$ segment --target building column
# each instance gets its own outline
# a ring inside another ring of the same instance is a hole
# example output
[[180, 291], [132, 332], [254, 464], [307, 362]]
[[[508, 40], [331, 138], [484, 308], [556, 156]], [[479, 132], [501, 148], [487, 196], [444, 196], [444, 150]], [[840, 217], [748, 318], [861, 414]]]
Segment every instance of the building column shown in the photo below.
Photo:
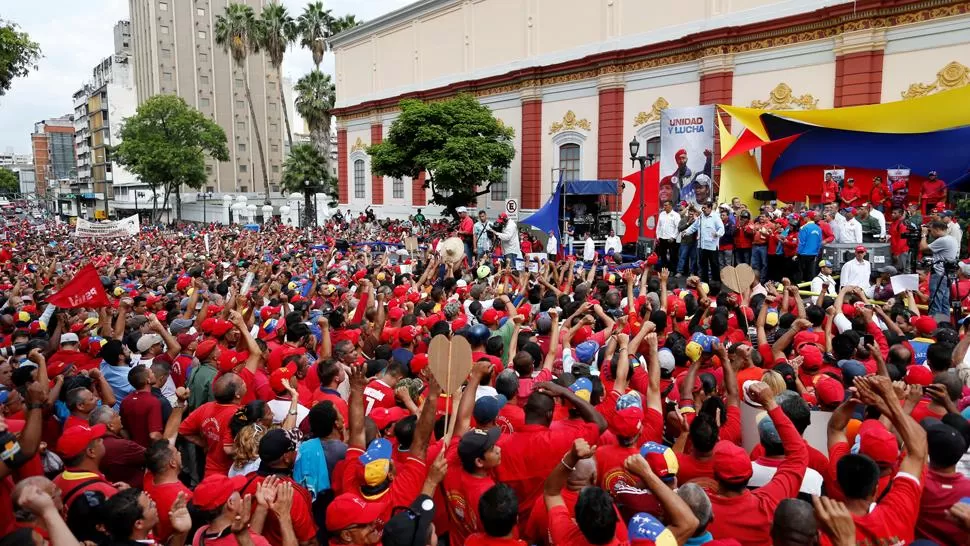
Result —
[[337, 130], [338, 180], [338, 202], [345, 205], [349, 203], [348, 184], [348, 165], [347, 130], [342, 128]]
[[541, 167], [542, 147], [542, 105], [541, 92], [538, 87], [531, 87], [524, 90], [522, 94], [522, 131], [520, 207], [527, 210], [538, 209], [542, 203], [541, 195], [542, 179]]
[[[719, 54], [700, 59], [700, 91], [699, 104], [732, 104], [733, 96], [733, 83], [734, 71], [733, 56], [729, 54]], [[720, 178], [720, 168], [718, 164], [720, 157], [720, 150], [719, 133], [715, 124], [714, 139], [714, 156], [712, 160], [712, 181], [715, 193], [719, 192]], [[726, 129], [731, 130], [731, 116], [722, 116]]]
[[881, 91], [885, 42], [885, 29], [867, 29], [865, 30], [843, 33], [835, 38], [836, 70], [834, 97], [834, 106], [839, 107], [876, 104], [881, 103]]
[[[383, 176], [372, 175], [372, 205], [383, 205], [384, 201], [384, 180]], [[371, 140], [370, 144], [373, 145], [381, 143], [383, 138], [383, 125], [380, 123], [371, 124]]]
[[417, 179], [412, 179], [412, 206], [417, 207], [426, 205], [426, 191], [424, 187], [426, 173], [422, 171]]
[[[598, 147], [597, 178], [601, 180], [621, 180], [623, 176], [623, 165], [626, 153], [623, 131], [624, 105], [624, 86], [621, 75], [607, 75], [600, 78], [598, 85], [599, 89], [598, 116]], [[619, 199], [614, 195], [607, 198], [611, 211], [618, 211], [620, 206]]]

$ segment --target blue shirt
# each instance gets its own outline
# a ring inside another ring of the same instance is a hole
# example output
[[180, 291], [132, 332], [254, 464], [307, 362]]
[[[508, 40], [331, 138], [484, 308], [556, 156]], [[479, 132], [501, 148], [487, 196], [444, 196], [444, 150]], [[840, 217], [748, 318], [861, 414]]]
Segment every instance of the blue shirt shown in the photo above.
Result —
[[822, 245], [822, 232], [819, 226], [815, 223], [810, 221], [803, 225], [799, 231], [799, 238], [797, 254], [802, 255], [818, 255]]
[[685, 543], [685, 546], [699, 546], [706, 543], [710, 542], [714, 540], [712, 534], [708, 531], [701, 535], [689, 538]]
[[683, 232], [686, 236], [698, 231], [699, 248], [703, 250], [715, 251], [718, 250], [720, 237], [724, 234], [725, 229], [719, 215], [712, 212], [709, 216], [702, 214]]
[[105, 360], [100, 365], [100, 372], [111, 388], [117, 402], [113, 408], [119, 411], [121, 402], [127, 395], [134, 391], [134, 387], [128, 382], [128, 374], [130, 370], [130, 366], [116, 366], [108, 364]]

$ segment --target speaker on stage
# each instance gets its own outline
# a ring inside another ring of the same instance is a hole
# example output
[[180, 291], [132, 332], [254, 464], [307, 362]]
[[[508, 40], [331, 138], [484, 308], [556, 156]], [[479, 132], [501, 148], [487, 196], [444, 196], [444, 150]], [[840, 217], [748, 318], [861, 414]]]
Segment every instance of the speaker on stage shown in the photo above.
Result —
[[753, 193], [754, 199], [761, 201], [772, 201], [777, 199], [776, 192], [768, 190], [764, 190], [762, 191], [757, 191]]

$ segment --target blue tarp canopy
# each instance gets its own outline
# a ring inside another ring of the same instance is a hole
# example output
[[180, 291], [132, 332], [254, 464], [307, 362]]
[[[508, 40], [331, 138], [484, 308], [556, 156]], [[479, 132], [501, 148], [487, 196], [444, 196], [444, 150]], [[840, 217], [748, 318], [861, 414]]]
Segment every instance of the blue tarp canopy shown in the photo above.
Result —
[[552, 230], [557, 240], [561, 245], [562, 241], [560, 226], [560, 211], [563, 187], [565, 183], [559, 182], [556, 189], [544, 205], [534, 213], [528, 217], [521, 220], [521, 223], [532, 226], [546, 233]]
[[618, 194], [618, 181], [614, 180], [579, 180], [565, 182], [565, 194], [578, 195]]

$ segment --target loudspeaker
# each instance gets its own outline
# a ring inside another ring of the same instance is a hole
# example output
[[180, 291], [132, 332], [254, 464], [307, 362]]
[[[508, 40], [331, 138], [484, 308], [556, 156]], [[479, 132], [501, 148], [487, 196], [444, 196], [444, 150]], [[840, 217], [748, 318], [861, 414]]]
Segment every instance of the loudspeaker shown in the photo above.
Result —
[[771, 201], [777, 199], [776, 192], [767, 190], [757, 191], [753, 193], [753, 197], [757, 200], [762, 201]]

